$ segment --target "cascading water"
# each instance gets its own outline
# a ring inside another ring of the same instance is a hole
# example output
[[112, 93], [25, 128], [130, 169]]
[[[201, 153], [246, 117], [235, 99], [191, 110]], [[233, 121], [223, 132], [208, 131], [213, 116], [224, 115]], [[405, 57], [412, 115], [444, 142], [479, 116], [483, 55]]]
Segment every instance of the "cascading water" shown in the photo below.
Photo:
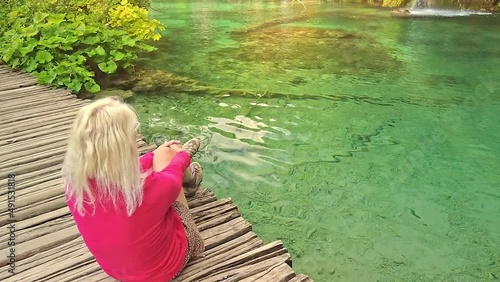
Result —
[[477, 15], [489, 15], [492, 13], [484, 12], [472, 11], [464, 10], [460, 10], [442, 9], [436, 8], [435, 0], [412, 0], [409, 6], [409, 10], [412, 16], [426, 16], [449, 17], [455, 17]]

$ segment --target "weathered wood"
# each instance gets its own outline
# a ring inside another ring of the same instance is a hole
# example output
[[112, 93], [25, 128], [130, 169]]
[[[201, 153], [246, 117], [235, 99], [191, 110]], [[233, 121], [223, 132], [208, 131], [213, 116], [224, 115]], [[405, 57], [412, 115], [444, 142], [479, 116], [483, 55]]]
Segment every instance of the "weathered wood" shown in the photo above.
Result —
[[[51, 234], [48, 234], [26, 242], [19, 245], [16, 249], [16, 259], [20, 264], [23, 259], [31, 256], [49, 249], [62, 244], [80, 236], [78, 230], [76, 226], [73, 226], [57, 231]], [[8, 259], [3, 257], [0, 260], [0, 266], [4, 266], [8, 264]]]
[[[38, 185], [30, 187], [30, 189], [23, 189], [18, 192], [16, 188], [16, 212], [25, 209], [27, 207], [44, 199], [51, 198], [63, 193], [62, 179], [57, 178], [48, 182], [44, 182]], [[0, 200], [0, 206], [7, 206], [8, 197], [3, 197], [5, 198]]]
[[23, 82], [18, 82], [18, 81], [10, 83], [6, 83], [0, 84], [0, 91], [2, 91], [14, 89], [23, 87], [28, 86], [36, 85], [36, 80], [31, 80]]
[[[288, 281], [295, 276], [293, 271], [290, 266], [285, 263], [280, 263], [269, 268], [261, 273], [257, 273], [245, 279], [236, 279], [232, 281], [250, 282], [251, 281], [274, 282], [283, 282]], [[289, 254], [284, 254], [285, 256], [289, 256]]]
[[234, 239], [218, 246], [217, 252], [210, 254], [207, 252], [205, 252], [203, 257], [198, 258], [189, 263], [179, 276], [178, 275], [177, 280], [181, 281], [201, 270], [210, 267], [214, 266], [229, 259], [236, 257], [258, 247], [262, 246], [262, 241], [256, 237], [255, 233], [250, 232], [240, 237]]
[[51, 97], [56, 94], [63, 95], [70, 95], [62, 91], [50, 91], [50, 88], [46, 87], [43, 87], [36, 85], [32, 86], [14, 89], [6, 91], [2, 91], [0, 97], [0, 102], [8, 101], [11, 100], [16, 99], [20, 97], [34, 96], [42, 98], [45, 97]]
[[52, 149], [44, 151], [34, 152], [26, 156], [15, 155], [16, 157], [10, 160], [4, 161], [0, 164], [0, 170], [5, 169], [14, 168], [18, 166], [23, 165], [27, 163], [32, 163], [39, 160], [44, 160], [50, 157], [59, 156], [63, 156], [67, 148], [63, 147], [57, 147]]
[[67, 113], [72, 112], [76, 113], [83, 105], [79, 103], [70, 103], [65, 105], [62, 107], [47, 107], [41, 108], [31, 111], [27, 111], [23, 115], [15, 114], [5, 115], [0, 123], [0, 124], [5, 125], [13, 124], [17, 122], [31, 120], [31, 121], [48, 115], [63, 114]]
[[[61, 126], [69, 130], [68, 124], [72, 124], [76, 115], [76, 112], [70, 112], [68, 113], [58, 114], [47, 116], [43, 118], [38, 119], [37, 123], [33, 123], [32, 121], [22, 121], [6, 127], [2, 128], [2, 130], [10, 139], [10, 135], [18, 133], [24, 134], [25, 133], [31, 133], [43, 130], [45, 134], [51, 132], [46, 129], [52, 129], [57, 126]], [[9, 138], [6, 137], [2, 137], [1, 141]]]
[[102, 269], [93, 273], [83, 276], [76, 280], [76, 281], [81, 282], [95, 281], [93, 282], [101, 281], [113, 282], [117, 280], [115, 280], [107, 276], [107, 275]]
[[[66, 201], [64, 195], [59, 195], [49, 199], [44, 199], [34, 205], [30, 205], [29, 207], [23, 207], [23, 209], [17, 210], [15, 214], [16, 220], [23, 220], [43, 214], [53, 210], [61, 208], [66, 206]], [[0, 219], [0, 226], [4, 225], [8, 223], [7, 212], [2, 212]]]
[[202, 215], [207, 211], [213, 208], [225, 205], [225, 204], [232, 203], [232, 200], [229, 198], [225, 198], [227, 199], [222, 199], [203, 205], [199, 207], [193, 208], [190, 210], [192, 214]]
[[[69, 215], [70, 213], [69, 209], [66, 207], [62, 207], [64, 208], [57, 209], [28, 219], [16, 222], [16, 228], [20, 230], [27, 229], [42, 224], [46, 222], [52, 222], [54, 219], [62, 217], [66, 215]], [[6, 228], [1, 228], [0, 231], [0, 236], [4, 236], [9, 233], [8, 229]]]
[[[41, 169], [26, 173], [20, 174], [16, 172], [16, 191], [25, 188], [47, 181], [60, 177], [60, 170], [62, 166], [61, 163], [52, 166], [46, 167]], [[5, 175], [1, 175], [3, 179], [0, 179], [0, 186], [7, 185], [7, 179]], [[0, 191], [0, 195], [6, 194], [5, 188]], [[14, 173], [13, 171], [8, 173]]]
[[66, 104], [70, 102], [82, 104], [79, 100], [74, 99], [73, 95], [55, 95], [51, 93], [52, 95], [44, 97], [40, 97], [39, 95], [32, 95], [21, 97], [19, 96], [8, 100], [2, 101], [0, 108], [4, 113], [8, 113], [12, 111], [18, 114], [22, 113], [18, 110], [25, 106], [24, 110], [31, 108], [46, 107], [50, 105], [61, 104]]
[[204, 278], [204, 281], [209, 282], [215, 282], [223, 280], [226, 281], [260, 281], [255, 279], [251, 276], [262, 274], [261, 275], [277, 266], [282, 265], [289, 257], [289, 253], [284, 253], [286, 254], [279, 255], [257, 263], [241, 267], [231, 269], [227, 271], [221, 271], [218, 273], [207, 278]]
[[[30, 140], [21, 141], [14, 143], [4, 145], [0, 147], [0, 156], [1, 160], [5, 160], [9, 159], [8, 155], [9, 156], [17, 152], [21, 152], [28, 151], [34, 149], [41, 148], [42, 146], [46, 146], [56, 142], [61, 142], [59, 141], [67, 140], [69, 136], [69, 131], [63, 132], [58, 132], [50, 134], [50, 136], [45, 135], [45, 136], [30, 139]], [[18, 150], [19, 146], [23, 148], [23, 150]], [[45, 149], [46, 147], [42, 148]]]
[[50, 166], [56, 165], [61, 163], [63, 157], [62, 155], [58, 155], [35, 161], [30, 163], [22, 164], [15, 166], [7, 167], [9, 168], [0, 169], [0, 177], [5, 178], [10, 173], [12, 173], [21, 174], [30, 172]]
[[[20, 244], [47, 234], [50, 234], [56, 231], [73, 226], [74, 224], [72, 217], [70, 215], [66, 215], [66, 216], [54, 219], [54, 220], [40, 224], [39, 226], [26, 228], [19, 228], [18, 224], [16, 224], [16, 244]], [[9, 234], [0, 237], [1, 241], [0, 242], [0, 249], [8, 249], [8, 242]]]
[[[86, 251], [86, 248], [83, 241], [80, 236], [76, 238], [67, 242], [48, 250], [40, 252], [34, 255], [23, 260], [17, 265], [16, 270], [17, 273], [21, 273], [25, 271], [28, 271], [33, 268], [40, 265], [44, 265], [44, 267], [50, 267], [50, 262], [61, 259], [67, 259], [74, 256], [76, 253]], [[7, 266], [0, 267], [0, 281], [4, 281], [7, 277], [11, 276], [7, 271], [9, 268], [8, 264]]]
[[300, 274], [290, 280], [288, 281], [291, 282], [313, 282], [313, 280], [307, 276], [303, 274]]
[[253, 261], [258, 258], [266, 254], [273, 253], [283, 248], [282, 243], [278, 241], [258, 248], [246, 253], [222, 262], [214, 266], [205, 268], [195, 273], [185, 280], [181, 280], [181, 276], [179, 276], [179, 280], [175, 281], [193, 281], [205, 277], [209, 277], [212, 275], [224, 270], [224, 269], [241, 264]]
[[66, 127], [62, 126], [58, 128], [54, 128], [54, 126], [47, 126], [42, 130], [33, 130], [30, 132], [26, 132], [26, 134], [13, 134], [9, 136], [6, 136], [2, 139], [0, 139], [0, 146], [4, 146], [10, 144], [16, 143], [28, 140], [39, 137], [47, 136], [47, 132], [51, 132], [53, 134], [59, 133], [61, 132], [68, 133], [68, 127]]
[[56, 136], [52, 138], [48, 138], [37, 144], [33, 148], [20, 151], [13, 151], [7, 152], [3, 154], [1, 152], [4, 150], [0, 150], [0, 163], [28, 157], [28, 156], [32, 156], [36, 154], [41, 151], [45, 152], [57, 149], [65, 148], [67, 144], [68, 140], [68, 136], [62, 135]]
[[200, 231], [200, 234], [203, 239], [205, 243], [205, 248], [208, 249], [233, 239], [251, 231], [252, 227], [250, 224], [240, 217], [238, 217], [216, 227], [211, 228], [206, 230]]
[[[28, 134], [39, 133], [45, 134], [49, 133], [53, 131], [64, 130], [68, 130], [68, 129], [74, 121], [75, 113], [69, 113], [67, 114], [55, 115], [48, 118], [41, 119], [35, 123], [29, 121], [25, 121], [19, 122], [24, 124], [17, 123], [11, 126], [7, 129], [5, 129], [5, 136], [0, 136], [0, 140], [10, 140], [9, 144], [13, 142], [20, 139], [24, 134]], [[26, 140], [25, 138], [20, 140]]]

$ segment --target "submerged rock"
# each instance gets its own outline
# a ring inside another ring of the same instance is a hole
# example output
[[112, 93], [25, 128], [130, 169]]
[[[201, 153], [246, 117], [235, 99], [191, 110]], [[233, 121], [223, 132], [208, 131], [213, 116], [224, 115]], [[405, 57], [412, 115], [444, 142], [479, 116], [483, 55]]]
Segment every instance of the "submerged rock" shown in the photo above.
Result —
[[[256, 30], [250, 33], [236, 35], [235, 40], [240, 42], [239, 46], [225, 48], [211, 53], [210, 57], [216, 58], [221, 57], [228, 57], [238, 58], [242, 62], [257, 65], [265, 72], [280, 74], [299, 69], [307, 71], [312, 70], [319, 70], [323, 73], [342, 75], [355, 75], [359, 76], [374, 75], [383, 73], [398, 72], [401, 68], [402, 63], [392, 54], [392, 50], [378, 43], [374, 37], [364, 34], [340, 29], [286, 26], [276, 26], [271, 28]], [[293, 77], [288, 80], [295, 85], [304, 83]], [[220, 68], [224, 69], [224, 63], [216, 60], [211, 63], [216, 66], [220, 63]], [[241, 67], [248, 66], [248, 64], [242, 64]], [[244, 68], [239, 71], [245, 73]]]

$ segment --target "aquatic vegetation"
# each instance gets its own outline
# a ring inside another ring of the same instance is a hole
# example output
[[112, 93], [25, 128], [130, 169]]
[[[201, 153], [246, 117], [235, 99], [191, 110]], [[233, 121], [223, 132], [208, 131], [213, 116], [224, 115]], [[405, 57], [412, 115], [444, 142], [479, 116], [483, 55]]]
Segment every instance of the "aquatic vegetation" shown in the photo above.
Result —
[[[396, 72], [402, 68], [401, 62], [391, 55], [391, 51], [381, 46], [369, 37], [360, 34], [338, 29], [332, 29], [286, 26], [280, 25], [272, 28], [260, 29], [247, 33], [240, 38], [240, 46], [236, 48], [227, 48], [218, 52], [229, 53], [233, 57], [243, 61], [264, 65], [277, 73], [282, 73], [289, 69], [316, 70], [321, 69], [323, 73], [342, 75], [370, 75], [380, 73]], [[214, 57], [219, 56], [216, 51]]]
[[[161, 36], [159, 31], [165, 29], [161, 23], [148, 17], [148, 10], [135, 5], [134, 1], [122, 0], [97, 1], [69, 0], [62, 1], [52, 0], [50, 1], [9, 1], [3, 12], [6, 16], [6, 20], [0, 26], [0, 59], [12, 67], [21, 69], [34, 74], [42, 84], [48, 84], [59, 87], [63, 86], [74, 92], [79, 92], [82, 88], [92, 93], [101, 90], [97, 80], [107, 74], [115, 73], [120, 69], [128, 69], [140, 51], [150, 52], [156, 49], [150, 45], [144, 40], [153, 39], [158, 40]], [[136, 1], [141, 5], [145, 5], [148, 1]]]

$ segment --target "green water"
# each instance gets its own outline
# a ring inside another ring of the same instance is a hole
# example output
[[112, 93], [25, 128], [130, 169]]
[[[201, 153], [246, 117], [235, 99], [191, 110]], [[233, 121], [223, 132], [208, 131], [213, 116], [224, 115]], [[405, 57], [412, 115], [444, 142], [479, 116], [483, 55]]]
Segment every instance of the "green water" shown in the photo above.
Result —
[[[175, 138], [185, 141], [193, 136], [201, 136], [204, 144], [196, 158], [205, 168], [204, 184], [214, 190], [219, 197], [231, 197], [259, 236], [267, 242], [281, 239], [292, 254], [295, 272], [305, 273], [317, 281], [489, 281], [500, 277], [500, 133], [500, 37], [498, 16], [479, 16], [448, 18], [394, 18], [385, 10], [373, 7], [306, 2], [307, 11], [299, 3], [251, 1], [181, 1], [164, 3], [155, 1], [153, 14], [167, 25], [164, 38], [157, 44], [159, 51], [143, 62], [148, 66], [192, 78], [207, 86], [257, 90], [261, 97], [191, 95], [184, 93], [145, 93], [136, 95], [131, 101], [139, 113], [145, 135], [152, 140]], [[302, 15], [298, 20], [238, 35], [230, 32], [254, 26], [267, 20]], [[270, 92], [290, 94], [282, 97], [268, 96]]]

